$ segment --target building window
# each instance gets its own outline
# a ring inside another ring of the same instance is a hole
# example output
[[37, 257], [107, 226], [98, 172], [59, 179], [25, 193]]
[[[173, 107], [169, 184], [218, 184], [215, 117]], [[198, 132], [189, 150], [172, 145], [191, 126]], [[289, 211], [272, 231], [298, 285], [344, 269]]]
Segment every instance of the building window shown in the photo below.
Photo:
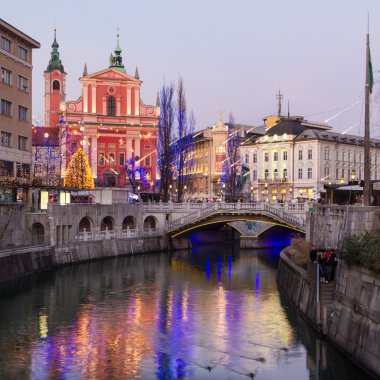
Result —
[[12, 72], [9, 70], [3, 67], [1, 69], [1, 82], [8, 85], [12, 85]]
[[303, 159], [303, 152], [304, 151], [300, 150], [298, 152], [298, 159], [301, 160]]
[[18, 137], [18, 149], [21, 150], [26, 151], [27, 149], [27, 137], [19, 136]]
[[257, 153], [253, 153], [253, 163], [257, 163]]
[[28, 51], [24, 48], [19, 46], [18, 54], [19, 58], [25, 61], [27, 61], [27, 59]]
[[24, 92], [28, 92], [28, 79], [24, 77], [20, 76], [18, 78], [18, 89]]
[[348, 162], [352, 161], [351, 160], [351, 152], [348, 152]]
[[253, 180], [257, 180], [257, 170], [253, 170], [252, 173], [252, 178]]
[[247, 163], [248, 165], [249, 161], [249, 154], [247, 154], [249, 153], [245, 154], [245, 163]]
[[308, 158], [309, 160], [312, 159], [312, 151], [310, 148], [308, 151]]
[[151, 166], [151, 161], [150, 156], [147, 156], [145, 159], [145, 166], [147, 167]]
[[267, 169], [265, 169], [265, 179], [268, 179], [269, 177], [269, 170]]
[[104, 153], [99, 153], [99, 166], [103, 166], [105, 162], [105, 157]]
[[265, 153], [264, 156], [264, 161], [267, 162], [269, 161], [269, 153]]
[[108, 116], [115, 116], [116, 106], [116, 102], [114, 97], [112, 96], [111, 95], [108, 99]]
[[216, 154], [221, 154], [225, 153], [226, 149], [224, 146], [219, 146], [217, 147], [216, 148]]
[[278, 161], [278, 152], [274, 152], [273, 156], [273, 160], [276, 161]]
[[324, 170], [324, 178], [322, 180], [324, 179], [325, 180], [329, 178], [330, 176], [330, 172], [329, 167], [325, 167]]
[[354, 163], [356, 163], [356, 151], [354, 154]]
[[115, 164], [115, 159], [114, 154], [109, 154], [109, 165], [112, 166]]
[[5, 147], [10, 147], [11, 145], [11, 133], [6, 132], [2, 131], [1, 134], [1, 145]]
[[119, 156], [119, 164], [120, 166], [124, 166], [125, 164], [125, 155], [124, 153], [120, 153]]
[[2, 99], [1, 100], [1, 114], [8, 116], [11, 116], [11, 107], [12, 103], [6, 100]]
[[339, 152], [340, 151], [336, 150], [336, 161], [340, 160], [339, 159]]
[[286, 161], [287, 161], [288, 157], [288, 153], [289, 152], [285, 151], [283, 153], [283, 160]]
[[345, 159], [345, 153], [343, 150], [342, 155], [342, 160], [344, 163]]
[[325, 149], [324, 154], [324, 158], [325, 160], [329, 160], [329, 150], [327, 149]]
[[302, 179], [302, 168], [299, 168], [298, 171], [298, 179]]
[[6, 51], [11, 52], [11, 41], [8, 39], [4, 37], [1, 37], [1, 48]]
[[345, 178], [345, 171], [346, 170], [342, 169], [342, 173], [341, 177], [344, 178]]
[[335, 178], [337, 181], [339, 177], [339, 169], [336, 169], [336, 173]]
[[278, 177], [278, 170], [276, 169], [274, 169], [274, 179], [277, 179]]
[[312, 168], [308, 168], [308, 172], [307, 176], [308, 174], [308, 179], [311, 179], [312, 177]]
[[283, 178], [286, 179], [287, 179], [287, 170], [285, 167], [283, 170]]
[[27, 113], [28, 109], [27, 108], [22, 106], [18, 106], [18, 119], [21, 121], [27, 121]]
[[54, 80], [52, 84], [53, 91], [54, 90], [60, 90], [60, 82], [58, 80]]

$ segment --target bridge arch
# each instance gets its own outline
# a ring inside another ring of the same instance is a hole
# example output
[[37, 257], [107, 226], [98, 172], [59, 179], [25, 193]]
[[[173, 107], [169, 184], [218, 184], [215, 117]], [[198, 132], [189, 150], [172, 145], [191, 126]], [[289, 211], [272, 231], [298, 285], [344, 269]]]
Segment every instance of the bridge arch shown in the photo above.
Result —
[[83, 231], [89, 232], [93, 230], [93, 226], [94, 224], [91, 218], [87, 216], [81, 219], [79, 223], [79, 232], [85, 232]]
[[126, 216], [123, 221], [122, 224], [122, 230], [126, 230], [127, 228], [132, 229], [136, 229], [136, 219], [132, 216]]
[[147, 216], [144, 220], [143, 227], [144, 229], [151, 228], [157, 228], [158, 224], [157, 218], [151, 215], [149, 216]]
[[100, 230], [102, 231], [109, 230], [113, 230], [115, 225], [114, 219], [110, 216], [105, 216], [107, 217], [104, 217], [101, 223]]
[[44, 244], [45, 236], [45, 229], [42, 223], [36, 222], [34, 223], [33, 223], [31, 227], [32, 243], [34, 245], [40, 245]]

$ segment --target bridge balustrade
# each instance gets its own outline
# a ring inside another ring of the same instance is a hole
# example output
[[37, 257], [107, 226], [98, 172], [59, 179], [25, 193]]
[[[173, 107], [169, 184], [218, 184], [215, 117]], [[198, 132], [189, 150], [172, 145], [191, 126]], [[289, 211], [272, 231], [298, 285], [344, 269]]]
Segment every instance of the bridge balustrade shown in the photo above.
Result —
[[276, 216], [281, 220], [295, 227], [302, 228], [305, 226], [305, 219], [291, 214], [287, 211], [286, 211], [281, 207], [262, 202], [254, 203], [243, 203], [239, 202], [237, 203], [215, 202], [217, 203], [210, 204], [206, 203], [206, 206], [196, 212], [194, 212], [168, 223], [167, 229], [174, 229], [181, 226], [195, 222], [217, 211], [224, 211], [222, 210], [231, 211], [241, 210], [252, 211], [263, 211], [271, 216]]

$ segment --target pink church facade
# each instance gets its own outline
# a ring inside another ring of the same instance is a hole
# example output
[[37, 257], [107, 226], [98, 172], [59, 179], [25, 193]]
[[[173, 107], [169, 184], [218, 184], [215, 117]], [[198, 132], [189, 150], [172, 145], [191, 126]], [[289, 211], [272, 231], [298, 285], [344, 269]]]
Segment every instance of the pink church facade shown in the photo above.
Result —
[[59, 59], [58, 44], [54, 38], [52, 56], [47, 69], [44, 73], [45, 81], [45, 127], [52, 127], [60, 126], [62, 138], [62, 166], [66, 169], [70, 157], [78, 147], [82, 146], [89, 159], [96, 186], [124, 187], [128, 185], [125, 167], [126, 161], [132, 157], [137, 159], [138, 164], [146, 168], [147, 177], [152, 189], [157, 177], [156, 137], [159, 114], [159, 107], [144, 104], [140, 97], [141, 82], [137, 69], [134, 76], [129, 75], [126, 71], [122, 62], [121, 51], [118, 43], [113, 56], [111, 53], [109, 68], [88, 75], [86, 64], [83, 74], [80, 79], [82, 92], [78, 100], [74, 101], [66, 101], [66, 74]]

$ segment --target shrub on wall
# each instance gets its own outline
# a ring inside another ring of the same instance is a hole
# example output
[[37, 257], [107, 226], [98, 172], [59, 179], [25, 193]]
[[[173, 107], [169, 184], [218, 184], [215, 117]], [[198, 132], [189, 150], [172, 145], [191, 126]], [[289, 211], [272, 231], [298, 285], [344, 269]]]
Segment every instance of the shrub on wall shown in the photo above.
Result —
[[349, 236], [343, 239], [341, 248], [339, 252], [339, 257], [345, 260], [349, 263], [360, 265], [380, 273], [380, 233], [364, 233], [364, 234]]

